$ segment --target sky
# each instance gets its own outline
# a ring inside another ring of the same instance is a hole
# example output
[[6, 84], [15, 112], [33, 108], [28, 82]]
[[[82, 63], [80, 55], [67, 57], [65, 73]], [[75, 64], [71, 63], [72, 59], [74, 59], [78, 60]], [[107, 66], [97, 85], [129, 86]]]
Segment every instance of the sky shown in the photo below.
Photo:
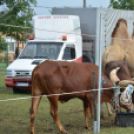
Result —
[[[46, 15], [51, 13], [48, 11], [52, 9], [50, 8], [49, 7], [63, 7], [67, 6], [65, 7], [71, 7], [69, 8], [74, 7], [83, 7], [83, 0], [37, 0], [37, 6], [44, 6], [42, 7], [35, 7], [34, 10], [37, 15]], [[89, 6], [96, 7], [101, 7], [99, 6], [106, 8], [109, 6], [110, 2], [110, 0], [86, 0], [86, 6], [89, 7]], [[43, 7], [47, 7], [49, 8], [45, 8]]]
[[[83, 7], [83, 0], [36, 0], [37, 2], [37, 7], [34, 7], [34, 12], [35, 10], [36, 15], [48, 15], [51, 13], [48, 11], [53, 9], [50, 7], [71, 7], [69, 8], [74, 7]], [[101, 7], [99, 6], [106, 8], [109, 6], [110, 2], [110, 0], [86, 0], [86, 7], [91, 7], [89, 6], [96, 7]], [[7, 7], [3, 6], [0, 6], [0, 11], [1, 11], [5, 8]]]

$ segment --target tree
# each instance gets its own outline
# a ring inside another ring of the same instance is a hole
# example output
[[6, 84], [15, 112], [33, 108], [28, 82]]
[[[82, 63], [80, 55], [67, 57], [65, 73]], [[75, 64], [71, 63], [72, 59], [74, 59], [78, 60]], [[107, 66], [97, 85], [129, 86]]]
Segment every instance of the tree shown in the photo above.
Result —
[[134, 0], [110, 0], [110, 5], [108, 6], [116, 9], [123, 9], [130, 10], [134, 10]]
[[3, 38], [2, 37], [1, 35], [0, 37], [0, 52], [8, 50], [7, 49], [7, 44]]
[[[7, 24], [20, 26], [25, 27], [32, 27], [31, 20], [32, 20], [32, 16], [35, 14], [33, 9], [29, 6], [32, 5], [36, 5], [36, 0], [20, 0], [22, 1], [18, 0], [0, 0], [0, 5], [5, 5], [6, 3], [7, 7], [7, 10], [5, 10], [1, 12], [0, 11], [0, 16], [4, 14], [9, 10], [19, 1], [21, 2], [16, 6], [8, 13], [4, 16], [5, 17], [0, 18], [0, 23], [2, 23]], [[2, 32], [2, 34], [6, 34], [6, 36], [9, 36], [13, 38], [18, 41], [25, 41], [27, 37], [26, 32], [32, 32], [32, 29], [28, 29], [13, 27], [1, 26], [0, 24], [0, 32]]]

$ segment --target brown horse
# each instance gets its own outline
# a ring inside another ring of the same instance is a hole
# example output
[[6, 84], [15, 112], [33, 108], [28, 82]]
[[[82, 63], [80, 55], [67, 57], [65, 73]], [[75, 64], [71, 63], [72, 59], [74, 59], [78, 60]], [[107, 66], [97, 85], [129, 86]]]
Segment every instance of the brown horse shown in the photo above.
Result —
[[[35, 116], [41, 99], [41, 96], [44, 94], [49, 95], [48, 99], [50, 103], [50, 112], [55, 122], [59, 129], [62, 133], [66, 133], [66, 131], [62, 125], [59, 118], [58, 109], [58, 101], [62, 102], [66, 102], [71, 99], [76, 98], [78, 98], [83, 101], [83, 105], [85, 117], [85, 120], [86, 128], [91, 129], [89, 125], [88, 119], [89, 115], [89, 109], [90, 109], [93, 120], [94, 118], [94, 103], [93, 94], [92, 88], [93, 90], [93, 74], [91, 73], [95, 72], [97, 77], [96, 78], [96, 88], [98, 88], [97, 82], [98, 80], [98, 66], [95, 65], [90, 63], [84, 63], [86, 64], [80, 63], [71, 62], [59, 61], [45, 61], [40, 64], [33, 70], [32, 79], [32, 96], [34, 96], [34, 98], [32, 98], [32, 104], [30, 110], [31, 117], [30, 128], [31, 134], [35, 134], [34, 125]], [[103, 84], [103, 88], [107, 88], [110, 90], [104, 90], [104, 91], [101, 95], [101, 102], [108, 102], [115, 106], [112, 102], [112, 98], [114, 94], [114, 90], [111, 85], [107, 84]], [[127, 109], [128, 110], [130, 110], [130, 105], [125, 105], [120, 102], [119, 105]], [[102, 76], [107, 82], [112, 84], [110, 80], [106, 77], [104, 73], [102, 73]], [[76, 93], [72, 93], [71, 95], [71, 92], [78, 92]], [[113, 79], [113, 74], [111, 76]], [[88, 90], [88, 92], [84, 91]], [[92, 91], [90, 93], [89, 90]], [[97, 99], [97, 95], [96, 93], [96, 97]], [[53, 96], [49, 96], [52, 95], [53, 93]]]

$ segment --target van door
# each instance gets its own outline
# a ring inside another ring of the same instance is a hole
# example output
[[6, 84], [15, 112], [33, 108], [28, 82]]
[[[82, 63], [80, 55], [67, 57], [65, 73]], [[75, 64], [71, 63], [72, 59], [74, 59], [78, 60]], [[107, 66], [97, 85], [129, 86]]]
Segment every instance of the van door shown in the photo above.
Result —
[[62, 60], [67, 60], [71, 61], [75, 59], [76, 57], [75, 46], [73, 45], [66, 45], [66, 47], [65, 47], [63, 55]]

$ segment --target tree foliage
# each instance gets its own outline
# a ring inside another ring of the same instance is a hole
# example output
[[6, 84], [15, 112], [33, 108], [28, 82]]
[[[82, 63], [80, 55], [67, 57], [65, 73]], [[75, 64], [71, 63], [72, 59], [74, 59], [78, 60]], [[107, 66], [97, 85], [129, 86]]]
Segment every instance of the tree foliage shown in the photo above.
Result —
[[116, 9], [123, 9], [130, 10], [134, 10], [134, 0], [110, 0], [110, 5], [108, 6]]
[[3, 39], [1, 35], [0, 38], [0, 52], [8, 50], [7, 49], [7, 44], [4, 39], [4, 37]]
[[[36, 0], [21, 0], [22, 1], [15, 7], [10, 12], [0, 19], [0, 23], [2, 23], [7, 24], [20, 26], [25, 27], [32, 27], [31, 20], [32, 20], [32, 16], [36, 13], [34, 13], [34, 9], [29, 6], [32, 5], [36, 5]], [[32, 32], [32, 31], [30, 28], [29, 30], [27, 29], [14, 27], [0, 26], [0, 32], [2, 32], [2, 34], [6, 34], [6, 36], [9, 36], [13, 38], [18, 41], [25, 41], [26, 39], [26, 32]], [[0, 0], [0, 5], [6, 5], [7, 7], [7, 9], [1, 12], [0, 11], [0, 16], [7, 12], [9, 10], [19, 1], [21, 1], [19, 0]]]

